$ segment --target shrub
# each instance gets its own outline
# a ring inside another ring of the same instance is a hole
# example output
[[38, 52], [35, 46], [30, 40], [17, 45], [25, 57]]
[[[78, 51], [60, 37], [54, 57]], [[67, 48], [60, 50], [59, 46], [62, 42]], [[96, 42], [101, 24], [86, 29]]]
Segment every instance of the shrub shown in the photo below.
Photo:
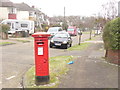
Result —
[[120, 17], [117, 18], [111, 21], [106, 24], [104, 29], [103, 32], [103, 36], [104, 46], [106, 50], [119, 50], [120, 48], [119, 40], [120, 38]]
[[59, 24], [55, 24], [51, 25], [51, 27], [61, 27], [61, 25]]
[[6, 24], [2, 24], [0, 25], [1, 29], [0, 27], [0, 32], [8, 33], [8, 32], [10, 28], [10, 26]]
[[10, 26], [5, 24], [0, 24], [0, 38], [4, 39], [8, 39], [8, 32], [10, 28]]
[[47, 31], [47, 30], [49, 26], [46, 24], [41, 24], [43, 30], [46, 31]]

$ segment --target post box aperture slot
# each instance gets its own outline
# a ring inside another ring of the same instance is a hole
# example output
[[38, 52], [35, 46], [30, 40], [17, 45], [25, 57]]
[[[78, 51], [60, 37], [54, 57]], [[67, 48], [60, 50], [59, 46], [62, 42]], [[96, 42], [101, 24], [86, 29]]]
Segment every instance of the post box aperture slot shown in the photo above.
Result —
[[45, 43], [43, 42], [35, 42], [39, 45], [43, 45]]

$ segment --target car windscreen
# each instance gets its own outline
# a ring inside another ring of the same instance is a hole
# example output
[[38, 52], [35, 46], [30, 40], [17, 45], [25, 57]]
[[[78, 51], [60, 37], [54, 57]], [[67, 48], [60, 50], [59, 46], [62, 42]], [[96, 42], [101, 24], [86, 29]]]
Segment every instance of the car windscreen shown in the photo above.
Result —
[[57, 34], [53, 37], [62, 38], [67, 38], [69, 36], [66, 34]]
[[73, 28], [69, 28], [69, 29], [66, 30], [68, 31], [74, 31], [74, 29]]
[[48, 32], [57, 32], [59, 30], [56, 28], [50, 28], [49, 27]]

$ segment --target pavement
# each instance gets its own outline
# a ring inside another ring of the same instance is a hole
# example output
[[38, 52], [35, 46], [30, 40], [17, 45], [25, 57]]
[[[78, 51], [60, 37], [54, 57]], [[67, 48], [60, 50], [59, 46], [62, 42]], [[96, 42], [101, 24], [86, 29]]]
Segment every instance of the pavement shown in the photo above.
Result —
[[103, 42], [101, 38], [102, 37], [97, 37], [96, 40], [89, 41], [91, 42], [91, 44], [87, 49], [80, 51], [72, 51], [68, 53], [67, 54], [67, 55], [78, 56], [78, 58], [74, 60], [74, 64], [69, 65], [70, 70], [69, 71], [66, 75], [63, 75], [60, 81], [61, 81], [59, 88], [118, 88], [118, 69], [119, 67], [117, 65], [106, 62], [102, 57], [104, 57], [105, 52], [103, 48]]

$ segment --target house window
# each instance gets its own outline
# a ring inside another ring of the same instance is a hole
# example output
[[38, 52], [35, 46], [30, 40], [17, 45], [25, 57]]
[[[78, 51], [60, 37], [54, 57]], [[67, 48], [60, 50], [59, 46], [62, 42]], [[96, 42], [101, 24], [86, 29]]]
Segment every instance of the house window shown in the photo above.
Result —
[[10, 26], [11, 26], [11, 23], [9, 22], [6, 23]]
[[12, 23], [12, 29], [14, 29], [14, 23]]
[[29, 12], [29, 16], [34, 16], [34, 12]]
[[16, 8], [9, 8], [9, 13], [14, 14], [16, 13]]

